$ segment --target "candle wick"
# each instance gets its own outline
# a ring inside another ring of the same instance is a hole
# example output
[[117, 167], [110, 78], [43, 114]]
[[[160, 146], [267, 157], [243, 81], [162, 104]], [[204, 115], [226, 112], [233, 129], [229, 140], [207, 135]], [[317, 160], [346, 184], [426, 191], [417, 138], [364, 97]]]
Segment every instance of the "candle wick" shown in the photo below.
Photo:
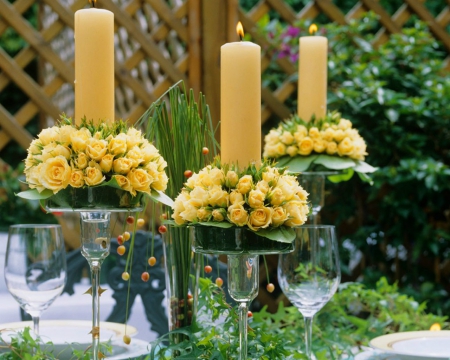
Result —
[[242, 34], [239, 34], [240, 41], [243, 41], [243, 37]]
[[96, 0], [89, 0], [89, 1], [91, 4], [91, 8], [95, 8], [95, 6]]

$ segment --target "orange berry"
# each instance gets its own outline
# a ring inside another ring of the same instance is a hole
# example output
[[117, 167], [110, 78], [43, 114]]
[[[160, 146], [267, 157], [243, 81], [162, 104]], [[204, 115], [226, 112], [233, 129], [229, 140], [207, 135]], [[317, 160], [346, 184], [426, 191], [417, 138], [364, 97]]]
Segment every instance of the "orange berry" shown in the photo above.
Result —
[[167, 215], [168, 214], [165, 213], [161, 214], [160, 218], [161, 216], [161, 220], [162, 219], [166, 220], [167, 219]]
[[160, 227], [159, 225], [158, 231], [162, 234], [167, 232], [167, 227], [165, 225], [161, 225]]
[[117, 249], [117, 253], [121, 256], [125, 254], [126, 250], [125, 246], [124, 245], [120, 245]]
[[249, 318], [253, 317], [253, 313], [250, 311], [248, 311], [248, 318]]
[[123, 338], [123, 342], [128, 345], [131, 343], [131, 339], [129, 335], [124, 335]]
[[123, 236], [123, 240], [126, 241], [127, 241], [131, 238], [131, 234], [127, 231], [125, 231], [122, 236]]
[[222, 287], [223, 283], [223, 280], [219, 277], [215, 280], [215, 284], [219, 287]]
[[141, 227], [145, 224], [145, 220], [141, 218], [140, 217], [137, 221], [137, 226], [140, 227]]
[[209, 153], [209, 149], [207, 147], [203, 147], [202, 149], [202, 153], [203, 155], [207, 155]]
[[205, 273], [211, 273], [212, 271], [212, 267], [208, 265], [207, 264], [204, 268]]
[[142, 281], [147, 282], [150, 278], [150, 276], [148, 272], [143, 272], [141, 275], [141, 277]]
[[124, 281], [128, 281], [130, 277], [129, 273], [127, 272], [123, 272], [122, 274], [122, 278]]
[[126, 220], [127, 223], [131, 225], [132, 224], [134, 223], [135, 219], [133, 216], [128, 216]]
[[275, 287], [273, 283], [269, 283], [268, 285], [267, 283], [266, 290], [270, 293], [272, 293], [275, 289]]
[[152, 256], [152, 258], [151, 256], [148, 260], [148, 264], [151, 266], [154, 266], [156, 263], [156, 258]]
[[117, 238], [117, 240], [120, 246], [121, 245], [122, 245], [124, 241], [124, 239], [122, 235], [119, 235]]
[[190, 170], [185, 170], [184, 175], [186, 178], [190, 178], [193, 174], [194, 173]]

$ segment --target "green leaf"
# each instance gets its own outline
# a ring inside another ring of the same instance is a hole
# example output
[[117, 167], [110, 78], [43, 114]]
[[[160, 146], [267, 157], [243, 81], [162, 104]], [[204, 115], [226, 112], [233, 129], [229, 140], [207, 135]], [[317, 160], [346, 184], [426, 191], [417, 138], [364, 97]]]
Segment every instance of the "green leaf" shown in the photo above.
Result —
[[234, 226], [236, 226], [235, 225], [228, 222], [216, 222], [210, 221], [212, 222], [198, 222], [197, 224], [205, 226], [219, 227], [222, 228], [230, 228]]
[[284, 243], [291, 243], [295, 240], [296, 234], [294, 228], [288, 227], [286, 227], [282, 226], [284, 227], [280, 227], [269, 229], [260, 229], [256, 232], [255, 233], [260, 236], [268, 238], [268, 239]]
[[297, 173], [305, 171], [310, 167], [311, 163], [312, 163], [317, 159], [318, 155], [312, 155], [308, 156], [299, 156], [293, 157], [291, 161], [284, 166], [288, 167], [289, 172]]
[[341, 172], [340, 173], [335, 175], [331, 175], [327, 177], [328, 179], [329, 180], [334, 183], [337, 183], [350, 180], [352, 177], [354, 173], [354, 169], [352, 168], [348, 168], [350, 169], [345, 169]]
[[364, 173], [372, 173], [378, 170], [378, 168], [374, 167], [363, 161], [357, 160], [355, 161], [356, 165], [353, 169], [357, 172]]
[[340, 170], [355, 167], [355, 164], [356, 165], [354, 160], [346, 157], [342, 157], [326, 155], [318, 155], [316, 160], [313, 162], [316, 164], [320, 164], [324, 166], [329, 169], [338, 170]]
[[275, 161], [277, 161], [276, 166], [279, 167], [283, 167], [288, 166], [289, 163], [293, 158], [289, 156], [284, 156], [279, 158]]
[[25, 199], [32, 200], [44, 200], [54, 195], [53, 191], [49, 190], [50, 189], [45, 189], [40, 193], [35, 189], [31, 189], [29, 190], [23, 191], [16, 194], [15, 195]]
[[357, 172], [358, 175], [362, 181], [367, 182], [371, 185], [373, 185], [373, 181], [372, 178], [365, 173]]
[[158, 202], [159, 202], [170, 207], [173, 207], [174, 202], [171, 198], [161, 191], [153, 190], [152, 188], [151, 195], [146, 194], [155, 201]]

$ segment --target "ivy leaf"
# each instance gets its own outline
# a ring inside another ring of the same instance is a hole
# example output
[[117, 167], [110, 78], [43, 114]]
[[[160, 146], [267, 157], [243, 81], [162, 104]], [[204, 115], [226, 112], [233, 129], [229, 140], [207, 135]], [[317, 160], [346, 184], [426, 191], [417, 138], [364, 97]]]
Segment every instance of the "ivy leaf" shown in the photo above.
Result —
[[284, 227], [279, 227], [271, 229], [260, 229], [256, 232], [255, 233], [260, 236], [268, 238], [268, 239], [284, 243], [292, 243], [296, 236], [295, 230], [290, 227], [286, 227], [282, 226]]
[[347, 181], [351, 179], [354, 173], [354, 169], [352, 168], [344, 169], [344, 170], [338, 174], [334, 175], [331, 175], [327, 177], [330, 181], [334, 183], [338, 183], [343, 181]]
[[45, 189], [40, 193], [35, 189], [31, 189], [29, 190], [23, 191], [16, 194], [15, 195], [25, 199], [32, 200], [44, 200], [54, 195], [53, 191], [49, 190], [50, 189]]
[[314, 163], [323, 165], [324, 166], [329, 169], [338, 170], [340, 170], [355, 167], [356, 164], [355, 161], [349, 158], [343, 157], [334, 156], [326, 155], [319, 155], [315, 161], [314, 162]]
[[357, 160], [355, 161], [356, 165], [353, 169], [357, 172], [364, 173], [372, 173], [379, 169], [375, 167], [374, 167], [363, 161]]

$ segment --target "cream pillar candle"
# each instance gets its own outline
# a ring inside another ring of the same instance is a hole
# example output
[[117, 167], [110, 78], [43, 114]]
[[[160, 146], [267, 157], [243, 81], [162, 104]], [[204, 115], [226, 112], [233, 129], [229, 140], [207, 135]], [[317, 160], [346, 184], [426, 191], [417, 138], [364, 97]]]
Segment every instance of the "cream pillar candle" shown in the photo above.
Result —
[[[309, 121], [314, 114], [316, 118], [321, 118], [325, 117], [327, 109], [326, 103], [327, 101], [327, 59], [328, 43], [327, 38], [320, 36], [308, 36], [304, 37], [300, 37], [299, 42], [298, 99], [298, 116], [305, 121]], [[313, 26], [317, 29], [314, 24], [310, 26], [310, 34], [315, 32]]]
[[112, 12], [103, 9], [91, 8], [76, 11], [75, 16], [75, 123], [80, 124], [83, 117], [96, 123], [100, 120], [113, 121], [115, 120], [114, 112], [115, 108], [114, 101], [114, 16]]
[[[221, 152], [221, 159], [223, 163], [238, 163], [241, 168], [246, 166], [253, 162], [260, 162], [261, 158], [261, 47], [249, 41], [241, 41], [226, 44], [221, 47]], [[243, 34], [243, 29], [240, 35], [242, 40]], [[243, 26], [239, 23], [238, 28]]]

